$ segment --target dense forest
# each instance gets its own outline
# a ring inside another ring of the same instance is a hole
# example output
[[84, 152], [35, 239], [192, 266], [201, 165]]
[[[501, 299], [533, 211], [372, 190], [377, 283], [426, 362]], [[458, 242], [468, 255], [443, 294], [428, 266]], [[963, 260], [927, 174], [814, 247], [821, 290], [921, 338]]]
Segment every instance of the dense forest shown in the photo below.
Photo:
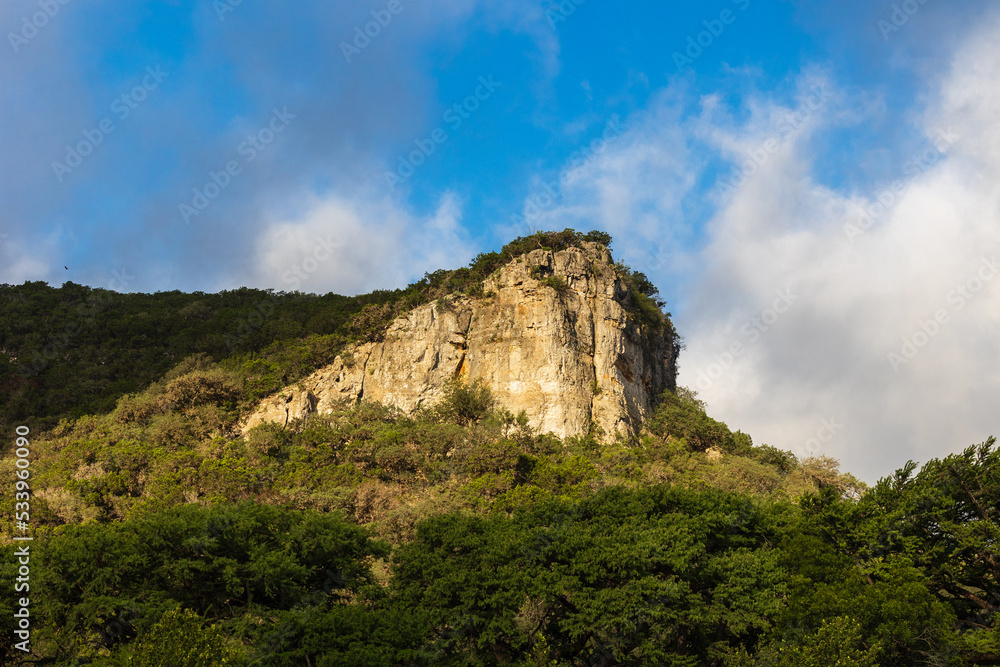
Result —
[[[558, 250], [588, 242], [611, 244], [610, 236], [602, 232], [581, 233], [566, 230], [536, 234], [516, 239], [497, 252], [482, 253], [466, 268], [436, 271], [404, 289], [378, 291], [354, 297], [277, 292], [244, 288], [214, 294], [170, 292], [151, 294], [124, 294], [102, 289], [93, 289], [68, 282], [58, 289], [39, 282], [18, 286], [0, 285], [0, 430], [30, 419], [37, 428], [54, 426], [60, 418], [109, 413], [122, 395], [143, 391], [190, 355], [201, 355], [237, 372], [245, 402], [253, 402], [327, 364], [349, 343], [377, 338], [399, 314], [417, 306], [453, 294], [482, 295], [482, 281], [502, 265], [533, 249]], [[630, 285], [634, 311], [641, 320], [671, 325], [658, 309], [663, 305], [647, 277], [620, 264], [619, 273]]]
[[[416, 305], [460, 293], [476, 297], [486, 276], [526, 251], [595, 242], [611, 245], [608, 234], [567, 231], [526, 236], [457, 270], [440, 270], [403, 289], [347, 298], [243, 289], [215, 294], [121, 294], [72, 284], [0, 286], [0, 461], [4, 515], [15, 515], [15, 426], [30, 428], [31, 591], [13, 593], [18, 567], [12, 522], [2, 526], [0, 615], [13, 619], [19, 595], [30, 596], [31, 653], [21, 652], [11, 631], [0, 637], [0, 663], [23, 665], [166, 666], [499, 665], [686, 665], [779, 666], [1000, 665], [1000, 453], [993, 438], [921, 467], [909, 461], [870, 489], [827, 458], [798, 459], [711, 418], [696, 394], [683, 388], [664, 394], [638, 439], [609, 442], [598, 431], [565, 440], [537, 432], [478, 384], [453, 383], [444, 402], [411, 415], [377, 404], [350, 405], [286, 428], [265, 424], [241, 436], [237, 425], [259, 399], [325, 365], [350, 342], [377, 339], [396, 315]], [[674, 328], [648, 278], [618, 264], [638, 324]]]

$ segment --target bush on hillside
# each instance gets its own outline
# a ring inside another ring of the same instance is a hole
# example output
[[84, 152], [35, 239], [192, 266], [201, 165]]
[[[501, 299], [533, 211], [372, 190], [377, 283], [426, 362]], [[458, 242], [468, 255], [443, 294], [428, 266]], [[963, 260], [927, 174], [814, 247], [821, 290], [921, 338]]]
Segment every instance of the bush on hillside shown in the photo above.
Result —
[[491, 391], [483, 379], [478, 378], [469, 386], [461, 380], [456, 379], [448, 385], [443, 400], [431, 410], [438, 418], [444, 421], [450, 421], [461, 426], [467, 426], [483, 420], [496, 406], [496, 401]]

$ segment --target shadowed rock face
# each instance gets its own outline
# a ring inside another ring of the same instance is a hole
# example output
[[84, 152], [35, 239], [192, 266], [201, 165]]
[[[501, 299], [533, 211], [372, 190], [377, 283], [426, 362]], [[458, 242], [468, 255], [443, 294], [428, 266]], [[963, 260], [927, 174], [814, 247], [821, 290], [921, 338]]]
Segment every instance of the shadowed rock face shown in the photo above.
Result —
[[[394, 321], [382, 341], [354, 346], [335, 359], [334, 363], [264, 401], [245, 423], [244, 431], [265, 422], [286, 423], [348, 403], [370, 400], [396, 406], [407, 412], [439, 402], [453, 377], [471, 381], [482, 378], [502, 404], [515, 413], [525, 410], [533, 427], [562, 437], [586, 433], [592, 420], [607, 435], [635, 436], [662, 391], [675, 388], [677, 350], [671, 334], [644, 331], [625, 309], [629, 297], [605, 247], [590, 243], [584, 249], [572, 248], [556, 252], [536, 250], [499, 269], [484, 284], [487, 298], [456, 297], [421, 306]], [[565, 289], [544, 283], [550, 276], [564, 279]]]

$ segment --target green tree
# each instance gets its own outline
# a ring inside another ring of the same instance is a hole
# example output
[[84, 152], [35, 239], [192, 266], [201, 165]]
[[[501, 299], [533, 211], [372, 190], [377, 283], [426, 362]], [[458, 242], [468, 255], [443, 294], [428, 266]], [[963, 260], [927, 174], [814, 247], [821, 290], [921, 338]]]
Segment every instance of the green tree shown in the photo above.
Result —
[[[251, 503], [204, 508], [188, 504], [124, 523], [75, 525], [38, 543], [40, 568], [33, 572], [32, 585], [45, 592], [35, 610], [33, 628], [44, 651], [59, 657], [99, 655], [101, 650], [114, 650], [148, 634], [164, 613], [179, 606], [216, 623], [222, 631], [231, 632], [246, 625], [244, 617], [265, 617], [306, 604], [326, 608], [377, 590], [371, 570], [371, 558], [388, 556], [387, 545], [370, 540], [367, 530], [348, 524], [338, 516]], [[177, 634], [190, 617], [170, 617], [155, 636], [160, 643]]]
[[453, 422], [459, 425], [464, 426], [478, 422], [487, 416], [496, 406], [496, 401], [486, 383], [480, 378], [477, 378], [470, 386], [460, 380], [455, 380], [449, 384], [442, 400], [433, 410], [440, 419]]
[[923, 664], [976, 665], [997, 663], [997, 621], [1000, 605], [996, 551], [1000, 497], [1000, 456], [993, 439], [942, 460], [932, 460], [919, 469], [911, 462], [866, 492], [857, 502], [842, 499], [840, 490], [831, 484], [804, 502], [801, 525], [786, 536], [784, 563], [791, 574], [789, 604], [784, 623], [787, 628], [801, 627], [812, 633], [837, 616], [852, 616], [860, 625], [862, 641], [880, 664]]
[[726, 424], [713, 419], [707, 415], [704, 403], [698, 399], [695, 392], [680, 386], [675, 392], [664, 392], [657, 408], [652, 417], [645, 426], [649, 431], [662, 438], [670, 438], [683, 439], [693, 451], [704, 451], [711, 447], [716, 447], [725, 452], [737, 452], [745, 453], [750, 449], [741, 440], [735, 439]]
[[735, 495], [660, 487], [636, 491], [608, 489], [581, 501], [550, 500], [514, 512], [511, 516], [471, 517], [452, 515], [427, 520], [418, 527], [416, 540], [396, 552], [392, 599], [397, 605], [422, 612], [427, 649], [447, 661], [462, 658], [482, 665], [536, 659], [543, 663], [576, 664], [587, 661], [634, 665], [693, 665], [717, 663], [726, 647], [755, 640], [782, 606], [785, 576], [767, 545], [783, 522], [781, 509], [763, 509]]
[[233, 646], [218, 626], [206, 627], [202, 618], [192, 611], [179, 609], [169, 611], [142, 637], [138, 640], [123, 664], [128, 667], [240, 667], [247, 664], [242, 650]]
[[864, 647], [859, 623], [851, 617], [841, 616], [823, 622], [820, 628], [794, 641], [785, 640], [766, 644], [752, 657], [742, 646], [731, 654], [726, 663], [729, 667], [875, 667], [879, 664], [872, 651]]

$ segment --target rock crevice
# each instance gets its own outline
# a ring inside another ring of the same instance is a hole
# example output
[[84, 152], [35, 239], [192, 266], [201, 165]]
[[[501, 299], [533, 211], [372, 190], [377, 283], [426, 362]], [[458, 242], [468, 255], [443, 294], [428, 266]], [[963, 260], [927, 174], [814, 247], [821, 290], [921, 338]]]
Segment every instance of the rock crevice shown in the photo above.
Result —
[[333, 363], [263, 402], [244, 424], [244, 431], [266, 422], [284, 423], [362, 400], [394, 405], [408, 413], [440, 401], [454, 377], [471, 382], [481, 378], [501, 403], [516, 414], [523, 409], [536, 429], [563, 437], [586, 433], [593, 423], [608, 437], [635, 436], [662, 391], [675, 388], [677, 347], [670, 333], [644, 330], [628, 310], [630, 295], [606, 248], [592, 243], [556, 252], [535, 250], [498, 269], [483, 285], [486, 297], [447, 297], [409, 311], [390, 325], [382, 341], [353, 346], [335, 359]]

